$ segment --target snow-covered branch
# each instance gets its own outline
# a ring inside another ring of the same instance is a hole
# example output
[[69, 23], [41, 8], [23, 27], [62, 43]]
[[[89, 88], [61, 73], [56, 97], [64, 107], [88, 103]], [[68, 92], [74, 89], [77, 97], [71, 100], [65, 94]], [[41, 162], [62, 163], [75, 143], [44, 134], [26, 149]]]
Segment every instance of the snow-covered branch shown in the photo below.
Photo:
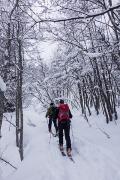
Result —
[[115, 6], [113, 6], [104, 11], [94, 14], [90, 14], [83, 16], [73, 17], [69, 18], [57, 19], [43, 19], [39, 21], [35, 22], [33, 26], [37, 23], [50, 22], [56, 23], [57, 22], [74, 21], [73, 20], [85, 19], [94, 18], [105, 14], [116, 9], [120, 8], [120, 4], [119, 4]]

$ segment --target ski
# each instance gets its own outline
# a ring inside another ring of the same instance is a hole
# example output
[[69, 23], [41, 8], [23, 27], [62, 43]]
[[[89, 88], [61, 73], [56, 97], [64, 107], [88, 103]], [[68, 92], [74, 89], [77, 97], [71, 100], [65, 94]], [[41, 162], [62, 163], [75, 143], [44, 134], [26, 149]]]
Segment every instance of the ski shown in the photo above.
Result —
[[53, 137], [57, 137], [57, 135], [52, 132], [51, 133]]
[[65, 152], [63, 151], [61, 151], [62, 156], [66, 156]]
[[62, 155], [63, 156], [67, 156], [74, 164], [75, 162], [73, 158], [72, 155], [65, 155], [67, 154], [63, 151], [60, 151]]
[[75, 163], [74, 158], [73, 160], [72, 154], [67, 152], [67, 155], [70, 160], [74, 163]]
[[66, 152], [65, 154], [64, 149], [60, 149], [60, 146], [59, 149], [61, 153], [62, 156], [66, 156]]
[[70, 160], [74, 163], [75, 163], [74, 159], [73, 159], [72, 155], [67, 155]]
[[60, 149], [59, 147], [59, 149], [61, 153], [61, 155], [65, 157], [65, 156], [69, 158], [74, 164], [75, 162], [73, 158], [72, 155], [64, 152], [64, 149]]

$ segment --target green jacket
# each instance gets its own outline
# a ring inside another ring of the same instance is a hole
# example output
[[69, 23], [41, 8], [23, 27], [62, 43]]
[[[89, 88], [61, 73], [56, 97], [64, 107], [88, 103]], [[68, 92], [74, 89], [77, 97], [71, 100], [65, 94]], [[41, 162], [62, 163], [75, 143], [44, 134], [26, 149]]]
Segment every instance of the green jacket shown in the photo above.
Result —
[[53, 106], [50, 106], [47, 111], [46, 116], [47, 117], [55, 119], [57, 119], [57, 107]]

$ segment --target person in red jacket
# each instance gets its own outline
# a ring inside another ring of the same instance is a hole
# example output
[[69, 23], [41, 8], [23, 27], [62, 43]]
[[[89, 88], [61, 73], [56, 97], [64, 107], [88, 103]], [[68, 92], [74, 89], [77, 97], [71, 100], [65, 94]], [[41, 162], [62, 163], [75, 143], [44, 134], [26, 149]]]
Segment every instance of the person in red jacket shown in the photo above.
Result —
[[63, 130], [65, 135], [66, 145], [67, 155], [71, 155], [71, 146], [70, 131], [70, 120], [72, 117], [71, 111], [70, 110], [68, 104], [66, 104], [65, 105], [64, 100], [63, 101], [61, 98], [60, 103], [58, 107], [58, 111], [57, 116], [58, 120], [58, 124], [59, 140], [59, 146], [61, 151], [63, 151]]

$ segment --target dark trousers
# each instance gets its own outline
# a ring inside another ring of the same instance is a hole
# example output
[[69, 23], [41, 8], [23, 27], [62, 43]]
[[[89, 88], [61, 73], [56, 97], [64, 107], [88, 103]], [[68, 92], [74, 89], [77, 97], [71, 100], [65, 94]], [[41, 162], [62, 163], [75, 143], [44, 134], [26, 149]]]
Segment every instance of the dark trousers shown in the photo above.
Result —
[[53, 118], [49, 118], [48, 129], [50, 133], [51, 131], [52, 125], [52, 121], [53, 123], [57, 134], [58, 129], [57, 122], [57, 120]]
[[62, 121], [64, 122], [59, 122], [58, 124], [59, 138], [59, 145], [63, 145], [63, 131], [64, 131], [66, 143], [66, 147], [67, 149], [70, 148], [71, 150], [71, 146], [70, 131], [70, 121]]

